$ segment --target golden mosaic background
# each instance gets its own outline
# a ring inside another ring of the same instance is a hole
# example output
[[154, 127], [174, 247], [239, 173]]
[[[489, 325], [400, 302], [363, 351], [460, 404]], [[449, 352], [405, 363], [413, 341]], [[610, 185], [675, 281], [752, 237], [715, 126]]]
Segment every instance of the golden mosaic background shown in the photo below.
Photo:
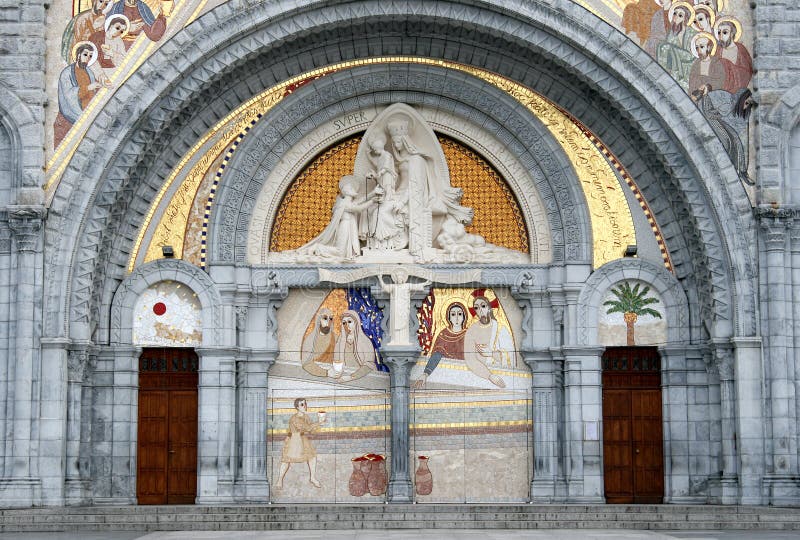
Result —
[[[473, 208], [475, 213], [472, 225], [466, 227], [467, 231], [483, 236], [488, 242], [525, 253], [529, 252], [527, 228], [517, 201], [501, 176], [482, 158], [453, 139], [439, 135], [438, 140], [442, 147], [450, 172], [452, 186], [463, 188], [464, 194], [461, 204]], [[338, 183], [342, 176], [352, 173], [361, 135], [357, 135], [327, 150], [307, 167], [292, 184], [279, 207], [272, 230], [270, 242], [270, 251], [281, 251], [298, 248], [319, 234], [330, 221], [332, 209], [338, 190]]]

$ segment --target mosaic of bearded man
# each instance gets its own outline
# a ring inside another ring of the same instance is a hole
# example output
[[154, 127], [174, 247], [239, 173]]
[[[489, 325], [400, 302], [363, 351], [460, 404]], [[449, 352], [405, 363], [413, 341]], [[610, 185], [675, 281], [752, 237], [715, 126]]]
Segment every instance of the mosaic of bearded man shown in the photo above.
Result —
[[715, 27], [715, 31], [718, 42], [718, 46], [716, 54], [722, 63], [726, 74], [725, 85], [723, 89], [733, 94], [749, 85], [752, 75], [752, 58], [746, 47], [738, 41], [741, 37], [741, 24], [732, 17], [724, 17], [717, 20]]
[[725, 82], [725, 71], [723, 66], [719, 59], [714, 56], [716, 45], [713, 36], [705, 32], [701, 32], [696, 35], [692, 42], [697, 58], [692, 65], [689, 76], [689, 90], [693, 98], [697, 99], [698, 95], [703, 95], [713, 90], [718, 90], [722, 89]]
[[332, 365], [333, 361], [335, 345], [335, 334], [333, 330], [333, 314], [330, 309], [323, 307], [318, 311], [312, 331], [304, 338], [301, 349], [301, 366], [309, 374], [320, 377], [328, 377], [328, 370], [318, 364]]
[[364, 332], [361, 326], [359, 314], [352, 310], [347, 310], [342, 313], [341, 320], [341, 332], [337, 341], [334, 356], [333, 365], [330, 375], [342, 382], [346, 382], [359, 379], [376, 370], [376, 355], [374, 347], [370, 339]]
[[691, 27], [694, 17], [694, 11], [691, 5], [685, 2], [677, 2], [670, 7], [669, 15], [670, 25], [665, 40], [659, 44], [656, 50], [656, 58], [659, 64], [667, 70], [684, 88], [688, 90], [688, 80], [690, 71], [695, 58], [691, 50], [692, 40], [697, 32]]
[[77, 45], [75, 49], [75, 58], [73, 63], [63, 69], [58, 79], [58, 102], [59, 112], [54, 123], [54, 149], [58, 146], [101, 86], [90, 67], [96, 61], [98, 53], [95, 45], [89, 41]]
[[81, 12], [74, 17], [68, 24], [63, 32], [61, 50], [63, 59], [68, 63], [71, 61], [70, 57], [75, 46], [80, 42], [88, 41], [91, 35], [96, 32], [103, 31], [106, 17], [106, 13], [110, 8], [112, 0], [93, 0], [90, 9]]
[[491, 372], [488, 365], [505, 362], [510, 368], [513, 364], [514, 354], [513, 340], [507, 329], [500, 327], [494, 315], [492, 308], [498, 306], [497, 302], [490, 301], [480, 290], [476, 292], [472, 311], [477, 318], [467, 329], [464, 339], [464, 359], [467, 366], [473, 373], [488, 380], [500, 388], [505, 388], [505, 381], [499, 376]]

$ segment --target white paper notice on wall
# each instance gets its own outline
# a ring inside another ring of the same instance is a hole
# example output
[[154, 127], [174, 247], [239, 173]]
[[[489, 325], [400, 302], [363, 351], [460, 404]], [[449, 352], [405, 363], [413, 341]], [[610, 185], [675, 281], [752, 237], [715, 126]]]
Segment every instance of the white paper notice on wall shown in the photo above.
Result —
[[584, 435], [583, 437], [584, 441], [599, 441], [599, 424], [596, 420], [592, 422], [584, 422]]

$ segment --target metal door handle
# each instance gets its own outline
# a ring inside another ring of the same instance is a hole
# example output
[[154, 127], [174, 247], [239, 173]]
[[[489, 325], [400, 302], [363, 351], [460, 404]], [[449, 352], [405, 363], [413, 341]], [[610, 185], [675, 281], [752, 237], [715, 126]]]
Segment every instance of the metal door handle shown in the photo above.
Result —
[[635, 449], [635, 453], [638, 454], [640, 453], [640, 450], [639, 449]]
[[[174, 450], [169, 450], [168, 453], [173, 454], [177, 452]], [[638, 449], [637, 452], [638, 454]]]

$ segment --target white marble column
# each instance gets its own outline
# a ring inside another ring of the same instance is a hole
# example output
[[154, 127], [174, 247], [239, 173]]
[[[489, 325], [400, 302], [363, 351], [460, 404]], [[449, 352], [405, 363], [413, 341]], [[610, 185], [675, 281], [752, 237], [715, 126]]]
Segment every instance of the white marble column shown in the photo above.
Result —
[[132, 346], [98, 347], [96, 365], [93, 376], [92, 416], [91, 421], [95, 438], [92, 442], [92, 466], [94, 471], [102, 471], [92, 481], [93, 503], [100, 505], [119, 505], [136, 504], [136, 458], [138, 434], [138, 361], [142, 349]]
[[235, 348], [204, 348], [195, 349], [200, 359], [198, 406], [198, 483], [196, 504], [221, 504], [233, 502], [233, 492], [235, 465], [234, 461], [236, 388], [235, 383], [235, 363], [238, 352]]

